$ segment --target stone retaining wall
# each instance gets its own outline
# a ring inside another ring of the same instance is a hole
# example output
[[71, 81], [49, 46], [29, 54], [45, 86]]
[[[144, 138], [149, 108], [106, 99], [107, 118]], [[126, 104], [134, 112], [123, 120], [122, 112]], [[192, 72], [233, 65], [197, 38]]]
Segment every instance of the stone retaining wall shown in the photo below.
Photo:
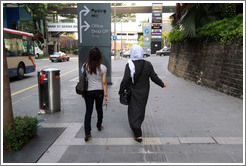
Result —
[[193, 41], [178, 43], [173, 43], [172, 46], [170, 55], [168, 68], [170, 72], [179, 77], [193, 81], [199, 84], [219, 91], [238, 98], [243, 98], [243, 46], [241, 45], [233, 44], [229, 46], [224, 46], [216, 42], [208, 43], [204, 43]]

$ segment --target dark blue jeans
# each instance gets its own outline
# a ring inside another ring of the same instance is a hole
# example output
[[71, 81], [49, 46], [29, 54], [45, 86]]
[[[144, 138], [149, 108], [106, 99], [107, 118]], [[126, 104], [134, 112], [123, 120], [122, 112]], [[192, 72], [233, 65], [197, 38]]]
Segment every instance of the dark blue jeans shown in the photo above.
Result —
[[101, 126], [103, 117], [103, 102], [104, 94], [103, 90], [92, 90], [94, 91], [89, 91], [85, 93], [85, 97], [84, 97], [86, 105], [86, 110], [84, 124], [85, 133], [86, 135], [90, 135], [91, 133], [91, 118], [93, 110], [94, 102], [94, 101], [96, 102], [97, 120], [97, 128], [99, 128]]

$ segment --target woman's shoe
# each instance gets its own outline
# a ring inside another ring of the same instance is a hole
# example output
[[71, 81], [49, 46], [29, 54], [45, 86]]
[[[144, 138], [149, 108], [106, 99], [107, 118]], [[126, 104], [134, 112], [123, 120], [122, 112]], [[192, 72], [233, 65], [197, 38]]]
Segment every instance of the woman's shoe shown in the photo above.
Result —
[[92, 139], [92, 136], [90, 135], [86, 135], [84, 139], [86, 142]]
[[142, 137], [136, 137], [135, 139], [136, 141], [141, 143], [142, 141]]
[[99, 128], [98, 126], [98, 131], [100, 131], [104, 129], [103, 125], [102, 127], [101, 125]]

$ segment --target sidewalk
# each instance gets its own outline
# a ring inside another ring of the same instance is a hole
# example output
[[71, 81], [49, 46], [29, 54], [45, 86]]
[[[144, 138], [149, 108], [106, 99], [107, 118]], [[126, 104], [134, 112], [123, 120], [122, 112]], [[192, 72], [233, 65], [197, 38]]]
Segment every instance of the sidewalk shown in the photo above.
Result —
[[45, 142], [44, 154], [40, 154], [36, 162], [41, 163], [148, 163], [243, 163], [243, 100], [235, 98], [213, 90], [195, 84], [195, 83], [178, 78], [167, 71], [168, 57], [161, 57], [153, 56], [145, 59], [152, 63], [156, 72], [163, 81], [169, 83], [167, 88], [163, 89], [151, 82], [151, 86], [149, 98], [146, 110], [145, 120], [142, 126], [143, 132], [143, 143], [137, 143], [132, 137], [132, 133], [128, 123], [127, 114], [127, 107], [119, 103], [118, 91], [127, 59], [112, 60], [112, 79], [113, 85], [108, 86], [108, 94], [110, 101], [106, 110], [104, 110], [104, 117], [103, 122], [104, 130], [98, 132], [96, 126], [96, 111], [94, 110], [92, 118], [92, 140], [88, 142], [84, 142], [84, 133], [83, 124], [85, 109], [85, 104], [81, 97], [75, 94], [74, 89], [76, 81], [67, 86], [68, 88], [62, 91], [62, 111], [54, 114], [41, 115], [39, 118], [45, 120], [40, 125], [40, 130], [50, 130], [50, 136], [53, 136], [53, 141]]

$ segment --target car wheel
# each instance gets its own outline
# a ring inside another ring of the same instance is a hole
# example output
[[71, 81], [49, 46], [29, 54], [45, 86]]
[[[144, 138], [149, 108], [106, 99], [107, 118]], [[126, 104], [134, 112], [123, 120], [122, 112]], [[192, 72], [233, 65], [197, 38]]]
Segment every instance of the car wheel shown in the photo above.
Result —
[[66, 60], [69, 61], [69, 58]]
[[51, 62], [54, 62], [54, 60], [51, 60]]
[[39, 54], [37, 53], [35, 57], [37, 59], [39, 59]]
[[17, 70], [17, 78], [20, 80], [24, 78], [25, 68], [23, 64], [19, 64]]

